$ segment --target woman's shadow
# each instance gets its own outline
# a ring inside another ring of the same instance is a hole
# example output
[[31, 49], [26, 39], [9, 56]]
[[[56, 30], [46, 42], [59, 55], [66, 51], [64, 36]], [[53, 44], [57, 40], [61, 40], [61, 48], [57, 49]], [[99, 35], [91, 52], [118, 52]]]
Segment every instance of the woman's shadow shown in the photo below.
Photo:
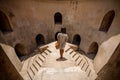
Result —
[[55, 60], [57, 61], [66, 61], [67, 59], [63, 57], [64, 58], [59, 58]]

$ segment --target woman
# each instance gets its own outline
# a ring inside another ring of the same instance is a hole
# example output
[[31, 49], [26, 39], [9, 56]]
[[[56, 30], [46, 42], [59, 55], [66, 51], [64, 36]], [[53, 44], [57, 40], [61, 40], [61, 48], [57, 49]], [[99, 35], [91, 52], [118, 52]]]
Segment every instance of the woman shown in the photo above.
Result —
[[58, 41], [58, 45], [59, 43], [58, 47], [60, 50], [60, 58], [62, 59], [63, 58], [64, 48], [68, 39], [68, 35], [66, 33], [66, 28], [61, 28], [61, 33], [58, 33], [57, 37]]

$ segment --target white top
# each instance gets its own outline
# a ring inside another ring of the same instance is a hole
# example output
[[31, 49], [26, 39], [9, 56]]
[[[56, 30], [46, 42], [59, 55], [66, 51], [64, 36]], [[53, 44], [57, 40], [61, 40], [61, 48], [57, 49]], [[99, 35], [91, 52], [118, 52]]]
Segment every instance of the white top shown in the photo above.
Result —
[[60, 50], [61, 49], [64, 49], [66, 43], [68, 39], [68, 35], [64, 33], [58, 33], [57, 37], [59, 45]]

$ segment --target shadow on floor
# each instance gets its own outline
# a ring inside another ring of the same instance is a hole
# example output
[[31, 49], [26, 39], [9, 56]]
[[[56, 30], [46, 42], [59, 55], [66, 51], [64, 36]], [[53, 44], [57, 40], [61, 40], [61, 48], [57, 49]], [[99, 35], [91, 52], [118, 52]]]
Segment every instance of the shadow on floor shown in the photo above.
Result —
[[66, 61], [67, 59], [63, 57], [64, 58], [59, 58], [55, 60], [57, 61]]

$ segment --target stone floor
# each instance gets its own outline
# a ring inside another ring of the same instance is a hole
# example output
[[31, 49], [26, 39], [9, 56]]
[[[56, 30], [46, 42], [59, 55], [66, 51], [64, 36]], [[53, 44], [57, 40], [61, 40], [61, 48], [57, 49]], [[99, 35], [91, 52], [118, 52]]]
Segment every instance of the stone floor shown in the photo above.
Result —
[[56, 49], [55, 46], [55, 42], [51, 43], [47, 45], [48, 47], [45, 51], [41, 53], [38, 50], [38, 54], [35, 55], [31, 57], [24, 61], [23, 62], [23, 67], [21, 71], [21, 74], [25, 80], [95, 80], [95, 79], [97, 76], [94, 70], [94, 68], [91, 60], [78, 52], [74, 51], [70, 46], [72, 46], [72, 44], [67, 43], [65, 48], [64, 55], [64, 59], [59, 59], [60, 55], [59, 54], [59, 49]]

